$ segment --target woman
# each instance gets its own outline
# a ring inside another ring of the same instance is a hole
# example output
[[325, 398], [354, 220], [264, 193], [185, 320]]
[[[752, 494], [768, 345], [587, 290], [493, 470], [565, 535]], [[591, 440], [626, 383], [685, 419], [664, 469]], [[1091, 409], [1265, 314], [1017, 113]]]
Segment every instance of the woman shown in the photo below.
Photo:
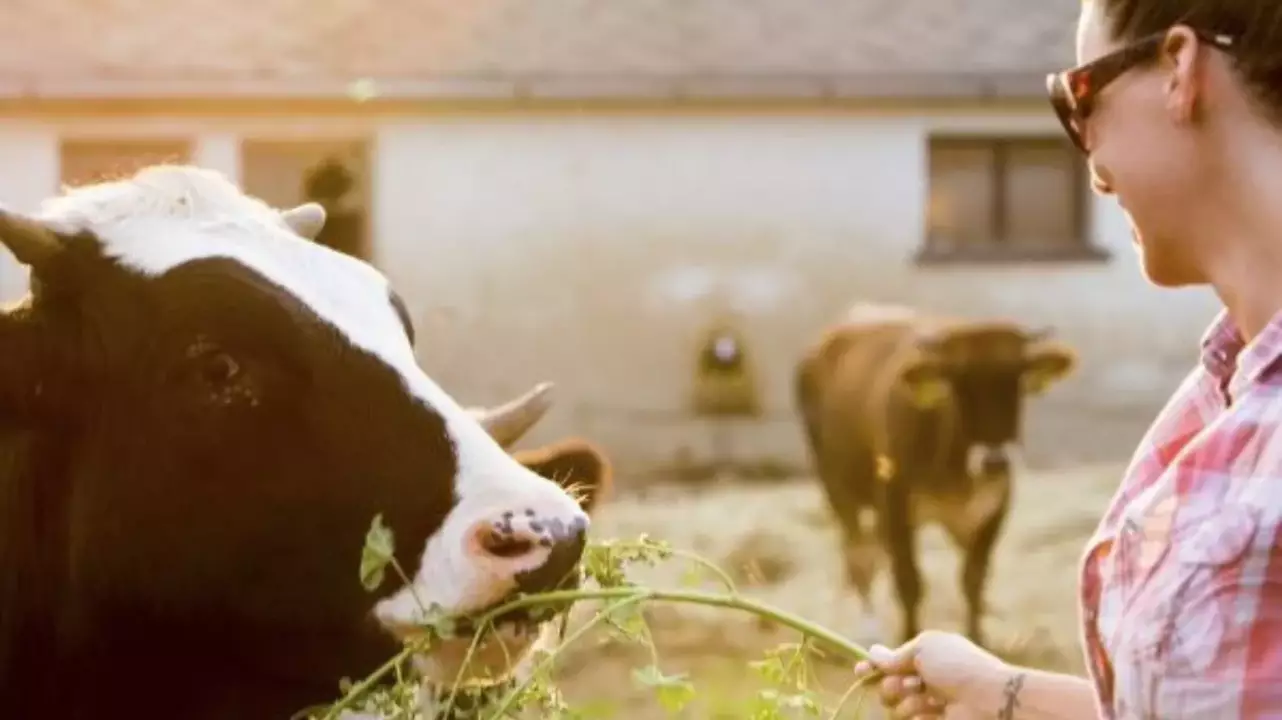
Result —
[[1088, 679], [1010, 666], [953, 633], [926, 632], [897, 650], [874, 648], [874, 663], [861, 663], [858, 672], [881, 671], [880, 696], [894, 718], [1084, 719], [1089, 718], [1282, 718], [1282, 340], [1282, 3], [1277, 0], [1085, 0], [1079, 20], [1077, 49], [1080, 65], [1051, 79], [1052, 99], [1068, 133], [1089, 157], [1096, 191], [1116, 195], [1130, 217], [1145, 276], [1159, 287], [1210, 284], [1225, 308], [1203, 338], [1200, 360], [1150, 428], [1083, 556], [1079, 602]]

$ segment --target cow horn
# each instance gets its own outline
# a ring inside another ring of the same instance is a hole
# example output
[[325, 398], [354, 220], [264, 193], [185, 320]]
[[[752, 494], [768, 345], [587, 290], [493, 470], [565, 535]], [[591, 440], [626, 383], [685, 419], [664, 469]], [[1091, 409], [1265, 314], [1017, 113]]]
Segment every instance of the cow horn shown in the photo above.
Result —
[[549, 381], [539, 384], [523, 395], [495, 408], [468, 410], [487, 432], [503, 447], [508, 447], [521, 438], [550, 408], [551, 402], [548, 396], [553, 386]]
[[1053, 326], [1043, 326], [1025, 334], [1026, 341], [1030, 343], [1040, 342], [1053, 336], [1055, 333]]
[[34, 219], [27, 216], [0, 208], [0, 243], [9, 249], [18, 261], [33, 268], [39, 267], [60, 252], [64, 248], [56, 232]]
[[310, 202], [298, 205], [299, 206], [278, 211], [285, 224], [301, 237], [314, 241], [323, 228], [327, 217], [326, 211], [319, 203]]

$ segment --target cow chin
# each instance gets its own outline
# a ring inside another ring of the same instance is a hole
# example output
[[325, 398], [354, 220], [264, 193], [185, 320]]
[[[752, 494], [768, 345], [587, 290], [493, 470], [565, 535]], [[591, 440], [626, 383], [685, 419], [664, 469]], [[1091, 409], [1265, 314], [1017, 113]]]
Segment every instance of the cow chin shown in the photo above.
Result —
[[485, 710], [494, 708], [534, 670], [533, 657], [537, 651], [551, 648], [554, 644], [554, 633], [550, 622], [536, 627], [524, 628], [532, 631], [525, 634], [521, 628], [507, 627], [492, 632], [475, 645], [453, 641], [433, 650], [431, 654], [415, 658], [415, 667], [422, 679], [417, 689], [415, 702], [420, 716], [426, 720], [437, 718], [472, 717]]
[[[414, 658], [414, 664], [426, 684], [433, 686], [473, 683], [497, 682], [509, 678], [546, 635], [553, 616], [549, 613], [542, 613], [537, 616], [526, 610], [512, 611], [495, 618], [483, 629], [472, 621], [512, 598], [512, 594], [506, 594], [493, 602], [454, 609], [450, 614], [456, 617], [452, 637], [431, 637], [427, 650]], [[408, 641], [425, 634], [417, 600], [411, 599], [415, 611], [403, 614], [405, 595], [418, 595], [405, 589], [378, 605], [374, 614], [386, 631], [401, 641]]]
[[523, 624], [502, 624], [480, 636], [463, 636], [435, 642], [430, 650], [414, 659], [415, 668], [421, 676], [424, 687], [447, 691], [456, 685], [482, 685], [499, 684], [512, 678], [519, 673], [528, 658], [538, 649], [550, 647], [554, 639], [554, 628], [551, 622]]
[[[474, 683], [497, 682], [509, 678], [527, 656], [547, 637], [555, 616], [548, 612], [536, 615], [526, 610], [511, 611], [495, 618], [484, 628], [478, 628], [470, 618], [478, 617], [509, 599], [505, 598], [491, 605], [456, 613], [459, 617], [452, 637], [435, 637], [431, 639], [427, 650], [413, 659], [415, 666], [427, 684], [451, 686], [456, 683]], [[399, 640], [408, 641], [424, 635], [423, 627], [412, 619], [400, 620], [380, 615], [384, 628]]]

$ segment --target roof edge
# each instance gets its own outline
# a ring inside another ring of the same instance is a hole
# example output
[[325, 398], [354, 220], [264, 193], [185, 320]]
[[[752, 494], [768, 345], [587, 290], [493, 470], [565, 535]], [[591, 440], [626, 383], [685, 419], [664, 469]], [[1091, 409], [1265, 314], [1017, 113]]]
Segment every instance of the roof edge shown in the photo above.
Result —
[[962, 73], [784, 76], [692, 76], [658, 77], [561, 76], [478, 78], [400, 79], [365, 78], [349, 81], [334, 79], [228, 79], [224, 80], [134, 79], [0, 79], [0, 100], [160, 99], [347, 100], [354, 102], [452, 100], [759, 100], [870, 99], [899, 100], [1014, 100], [1045, 97], [1045, 74], [1025, 73]]

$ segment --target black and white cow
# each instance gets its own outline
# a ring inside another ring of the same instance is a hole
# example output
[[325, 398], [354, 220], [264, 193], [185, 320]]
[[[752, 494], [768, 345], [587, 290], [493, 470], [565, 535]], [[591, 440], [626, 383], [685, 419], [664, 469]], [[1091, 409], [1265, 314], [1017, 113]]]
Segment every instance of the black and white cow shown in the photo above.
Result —
[[[183, 166], [155, 166], [124, 179], [68, 190], [29, 215], [0, 210], [0, 242], [32, 270], [32, 293], [0, 317], [0, 717], [59, 719], [125, 717], [278, 719], [336, 696], [340, 677], [361, 677], [391, 656], [426, 604], [461, 613], [483, 610], [519, 591], [549, 590], [573, 578], [584, 544], [593, 477], [580, 501], [506, 452], [494, 436], [515, 437], [502, 419], [522, 410], [516, 405], [486, 416], [461, 406], [417, 365], [408, 313], [384, 276], [372, 266], [307, 240], [324, 225], [324, 211], [314, 204], [281, 211], [248, 196], [215, 172]], [[407, 588], [392, 573], [375, 595], [364, 590], [357, 575], [364, 534], [379, 512], [396, 536], [396, 558], [413, 580]], [[524, 615], [500, 626], [478, 672], [509, 671], [536, 637]], [[419, 665], [430, 678], [452, 682], [468, 638], [438, 645]], [[530, 462], [556, 465], [545, 453]]]

